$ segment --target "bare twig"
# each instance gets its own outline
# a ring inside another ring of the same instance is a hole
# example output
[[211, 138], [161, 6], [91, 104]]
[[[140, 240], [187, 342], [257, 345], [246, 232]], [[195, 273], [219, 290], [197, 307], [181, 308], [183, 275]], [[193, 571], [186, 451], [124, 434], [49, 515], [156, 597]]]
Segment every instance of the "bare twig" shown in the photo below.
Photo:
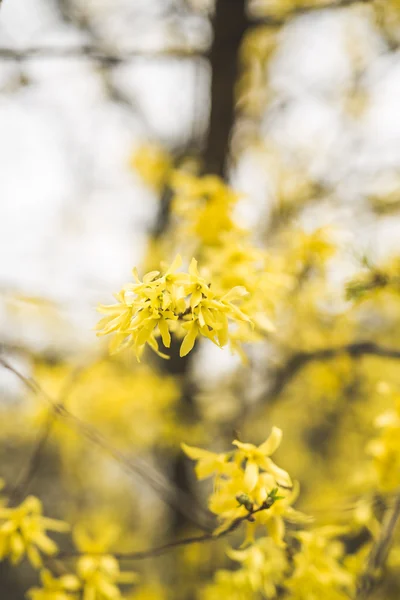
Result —
[[341, 355], [347, 355], [353, 358], [359, 358], [367, 355], [399, 360], [400, 358], [400, 349], [386, 347], [370, 341], [364, 341], [360, 342], [356, 342], [337, 347], [325, 348], [312, 351], [301, 351], [294, 354], [288, 359], [286, 363], [275, 372], [273, 379], [267, 390], [263, 392], [261, 396], [264, 401], [272, 402], [294, 378], [303, 367], [312, 362], [330, 360]]
[[385, 564], [390, 548], [395, 530], [400, 518], [400, 491], [398, 491], [393, 506], [387, 510], [382, 524], [382, 528], [379, 536], [372, 548], [368, 558], [365, 570], [360, 578], [356, 596], [356, 600], [367, 600], [378, 582], [381, 574], [381, 570]]
[[[253, 515], [260, 512], [268, 509], [271, 505], [265, 502], [263, 505], [249, 512], [245, 515], [234, 520], [228, 528], [216, 534], [211, 532], [202, 535], [185, 538], [143, 551], [138, 552], [116, 553], [112, 553], [113, 557], [119, 560], [141, 560], [159, 556], [166, 553], [170, 550], [198, 543], [203, 543], [216, 540], [226, 536], [235, 531], [243, 522], [251, 520]], [[85, 554], [78, 551], [66, 551], [57, 554], [57, 559], [75, 558]], [[90, 555], [102, 555], [106, 553], [95, 553]]]
[[153, 59], [161, 60], [174, 58], [177, 59], [188, 59], [196, 57], [206, 56], [206, 51], [194, 48], [178, 47], [150, 50], [135, 48], [119, 52], [110, 52], [96, 45], [86, 44], [87, 45], [64, 46], [34, 46], [20, 49], [5, 47], [0, 47], [0, 59], [21, 61], [39, 58], [53, 59], [66, 58], [80, 58], [92, 60], [107, 65], [114, 65], [126, 62], [136, 58]]
[[42, 397], [48, 404], [54, 415], [61, 418], [66, 424], [78, 432], [88, 440], [100, 448], [110, 456], [129, 474], [140, 477], [172, 508], [178, 513], [184, 516], [191, 522], [201, 529], [208, 531], [212, 530], [214, 525], [214, 519], [210, 513], [197, 505], [192, 497], [165, 480], [163, 476], [148, 465], [130, 459], [123, 453], [116, 448], [96, 429], [89, 424], [74, 415], [62, 404], [51, 398], [39, 385], [34, 379], [23, 375], [4, 358], [0, 356], [0, 365], [11, 372], [30, 390], [36, 395]]
[[42, 426], [33, 449], [29, 457], [28, 462], [17, 479], [14, 487], [9, 496], [9, 502], [10, 506], [18, 504], [25, 494], [30, 483], [38, 470], [43, 453], [51, 432], [55, 417], [52, 413], [49, 413], [45, 422]]
[[[50, 410], [39, 434], [36, 441], [27, 463], [21, 472], [9, 497], [9, 504], [14, 505], [18, 503], [26, 493], [27, 488], [37, 472], [39, 468], [43, 454], [45, 448], [51, 433], [56, 417], [53, 410]], [[59, 404], [64, 404], [73, 386], [83, 369], [81, 367], [74, 370], [74, 371], [68, 379], [62, 391]]]

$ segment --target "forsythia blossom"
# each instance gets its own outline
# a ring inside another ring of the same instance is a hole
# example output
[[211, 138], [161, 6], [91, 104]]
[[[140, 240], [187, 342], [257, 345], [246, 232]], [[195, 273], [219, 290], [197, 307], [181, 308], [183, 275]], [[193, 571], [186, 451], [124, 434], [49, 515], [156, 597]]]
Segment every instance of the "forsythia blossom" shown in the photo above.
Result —
[[56, 578], [47, 570], [43, 570], [40, 575], [42, 586], [41, 588], [33, 587], [27, 593], [27, 597], [31, 600], [76, 600], [77, 596], [76, 593], [80, 588], [80, 583], [78, 578], [74, 575], [69, 574]]
[[277, 591], [277, 586], [283, 582], [288, 566], [288, 561], [286, 553], [284, 549], [276, 545], [271, 538], [262, 537], [249, 547], [245, 549], [237, 550], [229, 550], [227, 553], [230, 558], [241, 563], [242, 567], [240, 570], [244, 578], [248, 581], [250, 589], [254, 592], [261, 592], [268, 598], [275, 598]]
[[96, 539], [91, 538], [84, 529], [77, 527], [74, 532], [74, 537], [77, 547], [85, 553], [78, 559], [76, 572], [82, 589], [82, 600], [121, 600], [122, 596], [118, 584], [127, 584], [134, 583], [137, 579], [137, 574], [129, 572], [121, 573], [118, 562], [111, 554], [104, 554], [106, 549], [114, 539], [116, 532], [112, 527], [103, 531], [101, 536]]
[[233, 303], [248, 293], [242, 286], [234, 288], [222, 296], [215, 293], [205, 279], [198, 274], [196, 259], [192, 259], [188, 273], [176, 272], [183, 262], [178, 255], [172, 264], [162, 276], [158, 271], [149, 272], [141, 282], [135, 270], [133, 271], [136, 283], [127, 285], [115, 296], [119, 303], [109, 306], [100, 306], [98, 310], [106, 315], [98, 324], [99, 335], [115, 334], [109, 350], [114, 352], [133, 345], [138, 359], [146, 343], [159, 354], [157, 337], [161, 336], [164, 346], [168, 348], [171, 342], [171, 330], [184, 335], [179, 354], [184, 357], [193, 348], [196, 338], [200, 335], [206, 337], [220, 347], [225, 346], [230, 340], [229, 321], [236, 323], [252, 321]]
[[97, 557], [86, 555], [78, 559], [77, 570], [77, 574], [81, 582], [83, 593], [83, 600], [120, 600], [122, 597], [119, 589], [118, 584], [123, 583], [128, 584], [136, 581], [136, 575], [133, 573], [121, 573], [118, 562], [113, 556], [109, 555]]
[[222, 234], [229, 232], [238, 232], [242, 231], [235, 223], [232, 217], [232, 210], [238, 200], [238, 196], [220, 177], [213, 175], [207, 175], [200, 177], [181, 171], [174, 171], [171, 178], [171, 186], [175, 193], [172, 204], [173, 213], [182, 220], [180, 232], [180, 236], [189, 239], [194, 238], [203, 246], [213, 247], [220, 246]]
[[344, 545], [333, 538], [345, 533], [344, 528], [327, 526], [311, 531], [298, 532], [297, 537], [301, 544], [301, 548], [294, 558], [294, 572], [286, 584], [291, 593], [290, 597], [297, 600], [319, 600], [323, 598], [327, 600], [343, 600], [353, 596], [348, 592], [353, 592], [354, 576], [345, 569], [341, 563], [344, 553]]
[[219, 516], [222, 523], [217, 532], [225, 531], [236, 520], [251, 515], [251, 519], [248, 523], [247, 541], [252, 541], [254, 533], [254, 523], [266, 525], [268, 532], [278, 545], [283, 545], [284, 527], [284, 519], [295, 521], [304, 521], [305, 517], [293, 509], [290, 505], [297, 498], [297, 489], [293, 490], [290, 475], [274, 463], [270, 457], [279, 446], [282, 435], [281, 429], [274, 427], [268, 439], [258, 447], [237, 441], [232, 442], [237, 446], [238, 450], [225, 454], [216, 454], [183, 444], [182, 448], [190, 458], [197, 461], [196, 471], [199, 478], [205, 478], [215, 474], [215, 487], [209, 501], [210, 510]]
[[39, 568], [42, 563], [40, 552], [50, 555], [57, 553], [57, 544], [46, 535], [46, 529], [65, 533], [69, 528], [68, 524], [61, 521], [47, 518], [42, 516], [42, 505], [39, 499], [33, 496], [29, 496], [17, 508], [0, 507], [0, 561], [8, 556], [13, 564], [17, 564], [26, 555], [33, 566]]
[[131, 166], [136, 169], [145, 183], [157, 191], [160, 191], [168, 178], [172, 165], [172, 160], [166, 151], [161, 147], [155, 144], [148, 143], [141, 146], [137, 151], [132, 154], [130, 161]]

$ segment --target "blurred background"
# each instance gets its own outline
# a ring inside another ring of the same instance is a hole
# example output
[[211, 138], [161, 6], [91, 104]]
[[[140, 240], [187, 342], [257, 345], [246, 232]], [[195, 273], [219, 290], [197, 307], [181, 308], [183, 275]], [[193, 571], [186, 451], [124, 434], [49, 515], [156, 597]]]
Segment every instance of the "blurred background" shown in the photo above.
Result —
[[[382, 336], [385, 342], [396, 342], [397, 305], [383, 305], [343, 322], [343, 285], [366, 264], [384, 262], [400, 251], [400, 6], [398, 0], [316, 0], [305, 3], [294, 0], [3, 0], [0, 10], [0, 339], [2, 354], [28, 376], [35, 376], [54, 398], [70, 394], [70, 409], [103, 431], [159, 483], [148, 485], [140, 475], [130, 479], [96, 448], [51, 419], [11, 371], [0, 371], [1, 474], [10, 488], [23, 483], [24, 490], [38, 494], [51, 514], [92, 530], [106, 548], [139, 549], [191, 530], [189, 521], [164, 505], [173, 485], [192, 493], [196, 484], [188, 464], [178, 456], [180, 441], [228, 448], [236, 425], [261, 442], [274, 422], [291, 436], [285, 455], [304, 487], [304, 502], [323, 502], [335, 481], [348, 479], [345, 448], [335, 450], [339, 462], [327, 470], [322, 441], [338, 423], [337, 399], [365, 394], [366, 380], [374, 391], [381, 376], [396, 379], [395, 365], [375, 368], [374, 358], [356, 369], [350, 357], [340, 357], [333, 366], [318, 365], [265, 414], [256, 404], [274, 380], [274, 370], [294, 351]], [[131, 268], [147, 264], [150, 243], [165, 230], [168, 199], [158, 180], [153, 151], [177, 165], [198, 164], [203, 172], [224, 176], [240, 194], [234, 216], [261, 246], [291, 262], [314, 252], [331, 260], [310, 274], [310, 285], [297, 289], [297, 307], [277, 294], [282, 327], [279, 339], [272, 339], [254, 352], [246, 369], [228, 352], [203, 344], [189, 366], [156, 367], [146, 361], [139, 367], [133, 357], [108, 361], [106, 345], [95, 337], [96, 304], [106, 302], [131, 278]], [[125, 596], [134, 599], [201, 598], [199, 583], [210, 580], [217, 560], [224, 562], [222, 546], [193, 548], [142, 564], [140, 584]], [[0, 563], [0, 589], [8, 600], [21, 599], [36, 577], [25, 564], [18, 572]], [[343, 426], [359, 456], [371, 425], [352, 428], [365, 408], [358, 406]], [[26, 464], [40, 441], [38, 468], [31, 474]], [[322, 226], [337, 249], [332, 258], [327, 243], [318, 237]], [[312, 399], [305, 393], [316, 380], [320, 386]], [[315, 466], [314, 480], [307, 479], [311, 463]], [[315, 482], [312, 499], [306, 493]], [[316, 302], [315, 290], [324, 288]]]

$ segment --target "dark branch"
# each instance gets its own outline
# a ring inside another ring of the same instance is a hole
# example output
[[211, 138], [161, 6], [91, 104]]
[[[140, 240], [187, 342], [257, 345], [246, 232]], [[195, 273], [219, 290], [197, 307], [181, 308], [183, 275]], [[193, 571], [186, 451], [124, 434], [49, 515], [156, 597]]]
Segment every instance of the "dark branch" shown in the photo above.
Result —
[[19, 503], [26, 493], [27, 488], [37, 472], [39, 468], [43, 453], [51, 432], [54, 421], [54, 415], [50, 413], [42, 427], [30, 456], [27, 464], [22, 471], [9, 497], [9, 502], [10, 506], [14, 506]]
[[367, 600], [370, 596], [379, 581], [380, 571], [385, 564], [396, 528], [400, 518], [400, 492], [398, 492], [393, 506], [386, 513], [382, 525], [381, 531], [379, 536], [372, 548], [368, 559], [365, 571], [360, 578], [356, 596], [356, 600]]
[[[271, 504], [265, 503], [258, 508], [248, 512], [247, 514], [234, 520], [228, 528], [216, 534], [212, 533], [208, 533], [201, 535], [182, 539], [140, 552], [116, 553], [107, 553], [119, 560], [141, 560], [162, 555], [173, 549], [186, 546], [197, 543], [203, 543], [216, 540], [226, 536], [233, 532], [245, 521], [251, 521], [253, 515], [270, 508]], [[76, 551], [69, 552], [68, 551], [57, 554], [57, 559], [61, 559], [72, 558], [82, 556], [83, 553]], [[100, 554], [94, 554], [95, 556]]]
[[33, 47], [25, 48], [21, 50], [4, 47], [0, 47], [0, 59], [7, 60], [15, 60], [19, 61], [37, 58], [55, 59], [64, 58], [84, 58], [93, 60], [108, 65], [116, 65], [136, 58], [155, 59], [189, 59], [195, 57], [205, 56], [206, 52], [196, 48], [190, 49], [174, 47], [157, 50], [146, 50], [138, 48], [124, 51], [119, 53], [109, 52], [98, 46], [92, 45], [80, 45], [78, 46], [53, 46]]
[[292, 355], [284, 365], [276, 371], [272, 382], [267, 391], [262, 394], [263, 400], [273, 401], [294, 378], [303, 367], [312, 362], [330, 360], [341, 355], [347, 355], [353, 358], [359, 358], [367, 355], [399, 360], [400, 358], [400, 349], [389, 348], [370, 341], [357, 342], [341, 346], [329, 348], [323, 348], [318, 350], [307, 352], [298, 352]]
[[[56, 417], [52, 409], [48, 414], [45, 422], [37, 438], [26, 465], [22, 470], [12, 491], [9, 497], [9, 505], [16, 505], [25, 495], [30, 483], [39, 469], [43, 454], [52, 430]], [[66, 382], [60, 395], [59, 404], [64, 404], [70, 393], [77, 379], [84, 369], [76, 368]]]
[[211, 90], [211, 110], [209, 127], [204, 155], [204, 164], [205, 172], [224, 176], [229, 150], [230, 138], [233, 126], [235, 113], [235, 88], [238, 72], [238, 57], [240, 45], [244, 34], [250, 25], [245, 9], [245, 0], [218, 0], [213, 24], [214, 39], [212, 45], [210, 55], [210, 64], [212, 73]]

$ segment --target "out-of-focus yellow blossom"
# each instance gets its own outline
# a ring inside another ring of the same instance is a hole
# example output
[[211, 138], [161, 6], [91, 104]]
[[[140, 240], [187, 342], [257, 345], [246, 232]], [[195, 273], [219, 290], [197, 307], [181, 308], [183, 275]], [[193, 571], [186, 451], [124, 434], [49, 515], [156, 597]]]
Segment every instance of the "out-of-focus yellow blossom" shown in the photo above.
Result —
[[175, 193], [172, 205], [172, 209], [175, 215], [181, 219], [181, 236], [189, 238], [194, 236], [201, 246], [216, 246], [220, 245], [221, 236], [229, 232], [239, 232], [243, 231], [234, 221], [232, 217], [232, 211], [238, 199], [238, 195], [219, 177], [212, 175], [200, 177], [181, 171], [174, 171], [171, 180], [171, 185]]
[[234, 572], [223, 569], [217, 571], [214, 582], [203, 589], [200, 593], [200, 600], [221, 600], [221, 598], [229, 598], [229, 600], [259, 600], [259, 597], [254, 595], [248, 576], [248, 573], [244, 570], [240, 569]]
[[261, 27], [252, 28], [247, 32], [244, 38], [240, 49], [241, 75], [236, 85], [235, 91], [238, 99], [237, 104], [239, 108], [252, 118], [257, 118], [265, 108], [268, 96], [267, 80], [268, 76], [267, 61], [272, 53], [276, 45], [276, 32], [269, 27]]
[[27, 597], [33, 600], [77, 600], [77, 593], [80, 588], [80, 580], [74, 575], [70, 574], [64, 575], [58, 578], [53, 577], [50, 571], [46, 570], [42, 570], [40, 576], [42, 587], [34, 587], [27, 591]]
[[130, 159], [130, 165], [137, 170], [139, 174], [145, 183], [159, 192], [165, 184], [168, 178], [172, 168], [172, 161], [170, 155], [161, 147], [155, 144], [148, 143], [141, 146], [133, 153]]
[[48, 518], [42, 516], [42, 504], [39, 499], [33, 496], [28, 496], [17, 508], [0, 507], [0, 561], [8, 556], [13, 564], [19, 563], [25, 554], [36, 569], [42, 566], [41, 552], [47, 555], [54, 555], [58, 549], [56, 543], [46, 535], [46, 530], [64, 532], [69, 530], [69, 525], [61, 521]]
[[109, 555], [98, 557], [86, 555], [78, 559], [77, 566], [77, 574], [81, 583], [83, 594], [83, 600], [120, 600], [122, 597], [118, 584], [134, 584], [138, 577], [133, 573], [121, 573], [117, 560], [113, 556]]
[[246, 542], [254, 539], [255, 525], [261, 524], [266, 526], [271, 536], [277, 544], [282, 545], [285, 531], [284, 519], [303, 523], [306, 517], [291, 507], [297, 496], [298, 492], [297, 488], [288, 493], [287, 489], [293, 488], [289, 474], [274, 463], [270, 457], [279, 446], [282, 435], [281, 429], [274, 427], [268, 439], [258, 447], [251, 444], [234, 441], [238, 449], [227, 454], [216, 454], [183, 444], [183, 449], [190, 458], [197, 461], [196, 474], [201, 479], [215, 475], [214, 490], [209, 500], [209, 508], [221, 519], [221, 525], [215, 533], [222, 532], [238, 519], [243, 518], [257, 510], [248, 523]]
[[[179, 397], [179, 387], [173, 377], [158, 373], [148, 365], [108, 358], [86, 365], [74, 379], [74, 367], [69, 364], [50, 365], [45, 363], [36, 364], [34, 375], [42, 387], [54, 398], [61, 398], [67, 381], [71, 381], [66, 401], [69, 409], [74, 415], [98, 428], [114, 443], [121, 449], [145, 449], [155, 445], [169, 445], [178, 443], [182, 436], [180, 425], [177, 421], [175, 408]], [[60, 420], [53, 425], [53, 435], [60, 447], [66, 468], [74, 467], [78, 460], [83, 467], [82, 448], [88, 444]], [[48, 420], [48, 409], [46, 405], [34, 403], [32, 417], [35, 427]]]
[[209, 283], [198, 273], [196, 260], [192, 259], [188, 273], [176, 273], [177, 269], [181, 266], [182, 260], [179, 254], [163, 275], [157, 271], [148, 273], [141, 282], [134, 270], [136, 284], [129, 284], [120, 292], [116, 296], [118, 304], [99, 307], [99, 311], [107, 315], [98, 324], [99, 335], [115, 334], [110, 346], [111, 353], [133, 345], [138, 359], [146, 344], [163, 357], [166, 355], [159, 352], [157, 337], [161, 336], [164, 347], [169, 348], [171, 341], [170, 330], [176, 330], [178, 320], [185, 335], [181, 345], [180, 355], [184, 356], [189, 353], [199, 335], [206, 337], [221, 348], [229, 342], [229, 320], [235, 323], [251, 322], [250, 318], [242, 312], [234, 302], [246, 295], [247, 291], [241, 287], [234, 288], [222, 296], [215, 294]]
[[[254, 246], [243, 236], [239, 237], [235, 234], [228, 234], [221, 238], [221, 245], [217, 251], [212, 248], [205, 248], [203, 254], [203, 263], [216, 287], [217, 293], [222, 294], [237, 286], [244, 286], [249, 293], [243, 299], [241, 310], [252, 318], [255, 328], [252, 335], [257, 339], [257, 332], [270, 333], [274, 330], [272, 318], [276, 304], [282, 295], [282, 291], [286, 291], [292, 282], [292, 278], [282, 271], [277, 272], [269, 255], [266, 251]], [[236, 338], [245, 328], [247, 339], [250, 335], [248, 324], [242, 323], [235, 333]]]
[[78, 559], [76, 571], [82, 587], [82, 600], [120, 600], [122, 596], [119, 588], [119, 584], [131, 584], [136, 582], [138, 578], [137, 574], [130, 572], [121, 573], [118, 562], [111, 554], [100, 554], [107, 551], [109, 546], [113, 539], [113, 531], [110, 535], [106, 534], [97, 539], [90, 538], [83, 527], [77, 527], [74, 532], [74, 540], [79, 550], [85, 554]]
[[250, 586], [253, 592], [262, 592], [267, 598], [273, 598], [276, 596], [277, 588], [283, 581], [288, 567], [288, 558], [285, 550], [276, 545], [271, 538], [262, 537], [256, 541], [253, 545], [245, 549], [237, 550], [230, 549], [227, 553], [230, 558], [241, 563], [243, 572], [247, 573]]
[[400, 484], [400, 396], [396, 396], [396, 409], [394, 410], [385, 412], [377, 417], [375, 421], [375, 425], [379, 432], [378, 436], [372, 440], [367, 444], [366, 451], [373, 459], [380, 486], [383, 491], [389, 491], [397, 489]]
[[303, 531], [296, 534], [302, 546], [294, 557], [294, 572], [285, 585], [290, 591], [290, 597], [297, 600], [344, 600], [350, 598], [355, 580], [354, 575], [345, 569], [342, 564], [344, 553], [344, 547], [342, 543], [334, 538], [344, 534], [345, 529], [332, 526], [327, 526], [311, 531]]
[[295, 236], [291, 231], [292, 240], [289, 251], [287, 260], [292, 266], [293, 275], [304, 276], [304, 269], [308, 269], [322, 270], [325, 266], [327, 262], [335, 253], [335, 245], [330, 238], [331, 230], [327, 227], [322, 227], [310, 232], [306, 232], [300, 229], [296, 231]]

